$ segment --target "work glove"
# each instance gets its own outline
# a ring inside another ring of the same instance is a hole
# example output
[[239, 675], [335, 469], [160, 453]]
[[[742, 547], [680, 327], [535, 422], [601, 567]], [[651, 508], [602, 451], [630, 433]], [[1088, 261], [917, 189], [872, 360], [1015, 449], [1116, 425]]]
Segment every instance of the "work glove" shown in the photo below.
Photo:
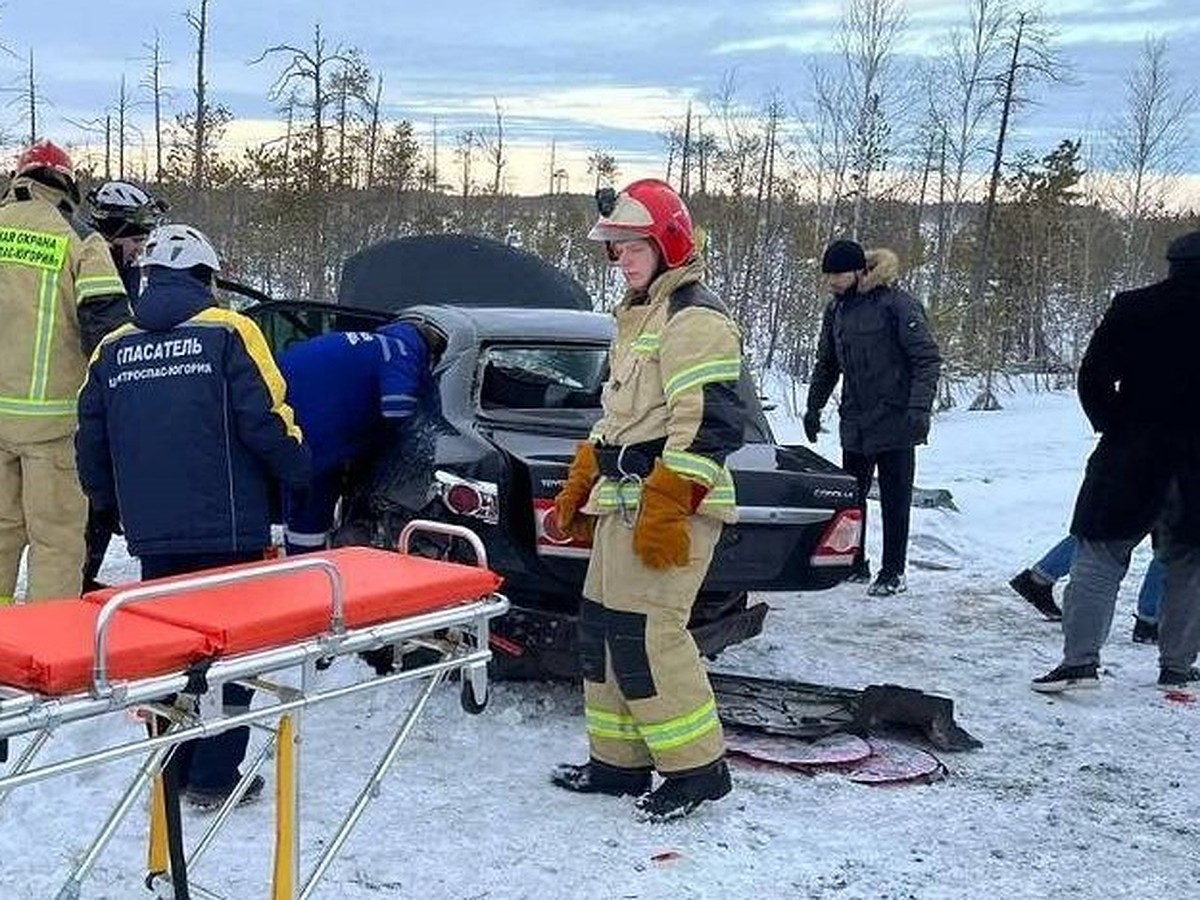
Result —
[[818, 436], [821, 429], [821, 415], [819, 410], [810, 410], [803, 417], [803, 426], [806, 437], [810, 443], [814, 443], [818, 440]]
[[633, 542], [634, 550], [647, 567], [660, 570], [688, 564], [690, 556], [690, 534], [688, 521], [707, 493], [707, 488], [674, 472], [658, 460], [650, 476], [644, 481], [637, 520], [634, 525]]
[[917, 408], [909, 408], [906, 413], [906, 424], [910, 439], [915, 444], [922, 444], [927, 442], [931, 424], [931, 416], [928, 410]]
[[568, 477], [555, 499], [555, 513], [558, 527], [575, 540], [590, 541], [594, 531], [594, 517], [579, 512], [586, 503], [593, 485], [599, 477], [599, 468], [594, 444], [585, 441], [578, 446], [568, 472]]

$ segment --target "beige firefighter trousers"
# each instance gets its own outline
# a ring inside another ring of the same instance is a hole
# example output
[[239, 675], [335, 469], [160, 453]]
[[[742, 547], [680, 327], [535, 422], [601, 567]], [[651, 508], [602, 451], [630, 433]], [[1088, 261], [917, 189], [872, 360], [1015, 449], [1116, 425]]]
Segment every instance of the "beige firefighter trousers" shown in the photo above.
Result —
[[633, 550], [633, 531], [615, 513], [598, 519], [581, 612], [580, 647], [584, 671], [585, 705], [591, 757], [610, 765], [629, 768], [653, 766], [662, 774], [682, 774], [709, 766], [723, 756], [724, 742], [711, 688], [696, 646], [687, 628], [693, 603], [709, 567], [723, 525], [705, 516], [690, 517], [691, 551], [689, 565], [660, 571], [647, 568]]
[[26, 600], [79, 597], [81, 589], [85, 545], [86, 501], [78, 481], [72, 435], [53, 440], [33, 443], [13, 441], [0, 436], [0, 602], [10, 602], [14, 596], [22, 551], [28, 544]]

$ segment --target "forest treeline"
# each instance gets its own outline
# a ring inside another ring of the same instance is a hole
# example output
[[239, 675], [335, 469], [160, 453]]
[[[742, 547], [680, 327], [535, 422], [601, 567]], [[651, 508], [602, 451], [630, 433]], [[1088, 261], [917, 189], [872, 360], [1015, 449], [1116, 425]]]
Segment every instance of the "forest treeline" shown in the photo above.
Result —
[[[1044, 18], [1013, 0], [963, 0], [962, 23], [946, 33], [941, 53], [914, 60], [900, 53], [908, 24], [905, 0], [845, 0], [834, 53], [809, 66], [809, 90], [803, 98], [777, 95], [749, 104], [728, 76], [705, 103], [693, 102], [663, 127], [663, 176], [682, 192], [703, 231], [710, 282], [737, 316], [756, 366], [807, 375], [825, 301], [819, 270], [820, 251], [831, 238], [846, 237], [895, 250], [903, 261], [903, 285], [924, 303], [947, 360], [947, 379], [984, 375], [979, 406], [994, 404], [993, 378], [1005, 372], [1071, 373], [1113, 292], [1163, 274], [1162, 251], [1173, 236], [1200, 227], [1200, 217], [1185, 198], [1185, 174], [1199, 171], [1190, 128], [1197, 116], [1197, 88], [1174, 77], [1166, 40], [1147, 37], [1104, 126], [1092, 134], [1058, 136], [1044, 148], [1013, 140], [1026, 106], [1071, 78]], [[278, 297], [330, 300], [335, 294], [342, 259], [379, 239], [434, 232], [476, 233], [520, 246], [574, 275], [603, 309], [620, 295], [620, 282], [597, 246], [584, 239], [596, 214], [591, 188], [622, 183], [621, 160], [614, 150], [596, 146], [588, 158], [588, 193], [570, 192], [552, 141], [546, 149], [545, 192], [521, 197], [509, 191], [513, 139], [501, 97], [486, 125], [452, 134], [420, 133], [412, 121], [388, 119], [385, 79], [356, 48], [343, 46], [316, 24], [302, 42], [267, 45], [256, 62], [276, 75], [269, 97], [278, 112], [278, 134], [233, 155], [225, 138], [234, 116], [209, 90], [205, 61], [210, 52], [209, 5], [221, 0], [200, 0], [186, 16], [195, 47], [187, 107], [173, 110], [160, 41], [150, 44], [136, 89], [122, 78], [115, 105], [87, 125], [102, 150], [86, 157], [89, 177], [138, 179], [171, 202], [173, 219], [197, 224], [218, 244], [231, 275]], [[31, 50], [23, 100], [28, 137], [39, 135], [37, 66]], [[150, 127], [133, 127], [138, 102], [154, 110]]]

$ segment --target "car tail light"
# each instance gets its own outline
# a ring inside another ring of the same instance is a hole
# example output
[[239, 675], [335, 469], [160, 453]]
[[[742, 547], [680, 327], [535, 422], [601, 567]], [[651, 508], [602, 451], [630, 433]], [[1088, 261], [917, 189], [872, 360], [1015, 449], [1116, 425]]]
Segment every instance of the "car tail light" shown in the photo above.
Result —
[[549, 499], [534, 499], [533, 504], [537, 536], [537, 552], [541, 555], [578, 557], [585, 558], [590, 555], [591, 542], [576, 540], [559, 528], [553, 500]]
[[498, 524], [499, 518], [498, 487], [493, 483], [463, 478], [438, 469], [435, 473], [436, 491], [444, 506], [454, 515], [478, 519], [488, 524]]
[[863, 512], [858, 507], [840, 510], [826, 529], [811, 559], [812, 566], [851, 566], [862, 542]]

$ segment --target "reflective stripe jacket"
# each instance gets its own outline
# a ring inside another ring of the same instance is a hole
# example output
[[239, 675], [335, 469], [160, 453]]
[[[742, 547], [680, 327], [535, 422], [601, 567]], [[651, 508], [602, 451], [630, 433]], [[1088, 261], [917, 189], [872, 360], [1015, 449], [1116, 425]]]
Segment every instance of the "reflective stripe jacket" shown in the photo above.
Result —
[[[702, 265], [697, 262], [661, 274], [644, 294], [629, 294], [615, 310], [617, 332], [610, 354], [610, 375], [602, 394], [603, 416], [592, 431], [592, 440], [612, 445], [625, 445], [666, 438], [662, 459], [666, 466], [710, 489], [698, 511], [729, 523], [736, 519], [736, 502], [732, 479], [724, 464], [726, 457], [744, 443], [745, 411], [737, 391], [742, 366], [740, 335], [722, 302], [701, 283]], [[602, 478], [593, 491], [586, 511], [601, 514], [637, 506], [641, 487]]]
[[80, 319], [87, 304], [125, 297], [125, 289], [112, 261], [107, 244], [101, 236], [68, 219], [61, 193], [27, 178], [17, 179], [0, 205], [0, 357], [0, 423], [6, 434], [30, 441], [50, 440], [67, 436], [75, 429], [76, 394], [85, 374], [87, 361], [82, 345]]
[[134, 555], [255, 551], [268, 546], [270, 515], [279, 482], [301, 488], [310, 478], [310, 458], [285, 397], [285, 384], [260, 330], [248, 317], [217, 307], [210, 289], [187, 273], [152, 266], [146, 288], [137, 305], [135, 322], [107, 334], [95, 352], [79, 400], [79, 428], [76, 437], [78, 471], [83, 488], [98, 509], [118, 507], [130, 550]]

